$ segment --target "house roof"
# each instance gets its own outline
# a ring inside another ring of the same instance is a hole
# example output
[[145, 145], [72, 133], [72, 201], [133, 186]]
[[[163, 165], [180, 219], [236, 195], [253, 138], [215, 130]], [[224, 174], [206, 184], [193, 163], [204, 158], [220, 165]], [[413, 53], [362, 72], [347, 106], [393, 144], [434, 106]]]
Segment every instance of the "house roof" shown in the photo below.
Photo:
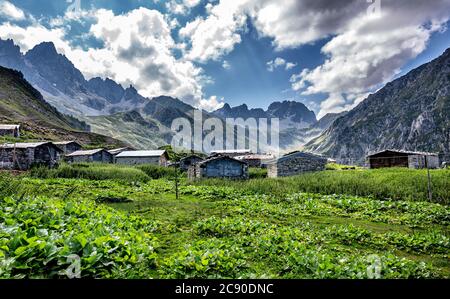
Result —
[[14, 125], [4, 124], [0, 124], [0, 130], [10, 130], [19, 129], [20, 127], [20, 125]]
[[83, 150], [77, 151], [67, 155], [66, 157], [84, 156], [88, 156], [93, 155], [102, 151], [106, 151], [103, 149], [94, 149], [92, 150]]
[[435, 153], [423, 152], [409, 151], [401, 150], [397, 150], [388, 149], [380, 151], [368, 155], [368, 157], [370, 157], [382, 154], [387, 152], [400, 153], [398, 154], [414, 155], [431, 156], [435, 156], [439, 155]]
[[109, 150], [107, 151], [113, 155], [116, 155], [126, 151], [130, 151], [131, 149], [129, 147], [125, 147], [123, 148], [118, 148]]
[[235, 159], [240, 160], [270, 160], [274, 159], [274, 157], [273, 155], [261, 154], [252, 154], [248, 155], [244, 155], [235, 157]]
[[52, 142], [56, 145], [67, 145], [73, 143], [77, 144], [77, 145], [81, 146], [81, 144], [75, 141], [62, 141], [58, 142]]
[[1, 145], [0, 146], [2, 148], [11, 149], [15, 148], [19, 149], [36, 148], [43, 145], [50, 145], [56, 147], [54, 148], [58, 148], [51, 142], [36, 142], [34, 143], [9, 143]]
[[251, 152], [251, 150], [247, 149], [235, 149], [231, 150], [217, 150], [210, 152], [213, 154], [250, 154]]
[[187, 156], [179, 160], [182, 161], [193, 158], [197, 158], [203, 160], [205, 159], [203, 158], [198, 155], [193, 154], [188, 156]]
[[225, 156], [217, 156], [205, 160], [198, 163], [196, 164], [201, 165], [202, 165], [218, 160], [229, 160], [235, 162], [237, 162], [243, 164], [247, 164], [246, 162], [229, 157]]
[[130, 157], [159, 157], [165, 154], [167, 154], [165, 150], [152, 150], [148, 151], [126, 151], [122, 152], [116, 156], [117, 158]]
[[279, 158], [274, 159], [266, 162], [266, 164], [273, 164], [287, 160], [294, 158], [300, 157], [304, 158], [317, 159], [322, 159], [326, 161], [328, 159], [322, 156], [310, 153], [297, 151], [297, 152], [290, 153]]

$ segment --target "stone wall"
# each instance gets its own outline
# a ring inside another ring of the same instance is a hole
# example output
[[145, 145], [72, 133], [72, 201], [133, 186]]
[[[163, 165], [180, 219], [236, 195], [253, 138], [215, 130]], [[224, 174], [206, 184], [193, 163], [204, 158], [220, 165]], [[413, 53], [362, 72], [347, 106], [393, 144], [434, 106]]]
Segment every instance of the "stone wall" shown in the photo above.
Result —
[[207, 178], [223, 178], [232, 179], [245, 180], [249, 178], [248, 166], [246, 163], [242, 163], [238, 161], [234, 161], [229, 159], [218, 159], [216, 160], [210, 161], [203, 163], [199, 163], [190, 167], [188, 171], [188, 175], [190, 179]]
[[298, 175], [305, 172], [318, 171], [322, 171], [326, 169], [327, 160], [323, 158], [310, 156], [311, 157], [295, 156], [283, 158], [274, 163], [268, 165], [268, 177], [274, 178], [275, 177], [284, 177]]

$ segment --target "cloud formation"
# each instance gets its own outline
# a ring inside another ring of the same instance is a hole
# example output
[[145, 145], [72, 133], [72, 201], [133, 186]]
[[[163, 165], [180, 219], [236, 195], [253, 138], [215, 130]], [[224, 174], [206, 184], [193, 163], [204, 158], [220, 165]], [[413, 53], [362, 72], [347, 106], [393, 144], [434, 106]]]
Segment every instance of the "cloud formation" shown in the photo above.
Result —
[[[214, 5], [209, 4], [207, 8], [208, 14], [189, 23], [180, 31], [181, 36], [187, 41], [186, 56], [191, 60], [203, 62], [219, 59], [233, 50], [236, 44], [241, 43], [241, 34], [245, 29], [246, 24], [249, 19], [257, 30], [260, 36], [271, 38], [274, 49], [278, 51], [295, 48], [325, 39], [331, 39], [321, 50], [327, 59], [324, 63], [311, 70], [305, 70], [291, 77], [292, 89], [308, 95], [324, 93], [330, 95], [321, 105], [320, 117], [328, 112], [336, 112], [353, 107], [368, 93], [395, 77], [406, 63], [425, 50], [431, 35], [438, 30], [442, 30], [450, 15], [450, 0], [436, 0], [432, 2], [417, 0], [375, 0], [371, 2], [359, 0], [339, 0], [335, 1], [321, 0], [284, 0], [281, 6], [278, 0], [241, 0], [231, 1], [221, 0]], [[268, 70], [272, 71], [281, 65], [286, 65], [287, 70], [293, 68], [294, 64], [288, 64], [276, 59], [268, 63]]]
[[266, 63], [267, 67], [267, 70], [270, 72], [274, 72], [275, 70], [276, 69], [280, 67], [284, 67], [285, 70], [289, 70], [292, 69], [297, 66], [297, 63], [288, 62], [284, 59], [280, 57], [278, 57]]
[[325, 93], [330, 96], [322, 103], [319, 117], [329, 112], [338, 112], [352, 108], [364, 99], [370, 91], [374, 91], [397, 76], [406, 62], [414, 58], [426, 49], [428, 41], [434, 32], [444, 29], [450, 12], [449, 0], [435, 0], [433, 6], [418, 0], [408, 1], [408, 5], [403, 1], [389, 1], [385, 0], [379, 15], [372, 15], [362, 10], [342, 32], [334, 37], [322, 48], [322, 52], [327, 58], [324, 63], [311, 70], [306, 69], [291, 78], [293, 89], [301, 92], [306, 95]]
[[0, 0], [0, 17], [3, 17], [7, 19], [20, 21], [25, 19], [25, 13], [19, 8], [10, 2], [5, 0]]
[[116, 15], [110, 10], [101, 9], [81, 14], [73, 18], [95, 18], [87, 34], [102, 42], [103, 47], [84, 49], [72, 46], [66, 39], [66, 27], [55, 22], [53, 28], [48, 28], [38, 23], [23, 28], [9, 23], [0, 24], [0, 38], [12, 38], [21, 48], [24, 53], [36, 45], [44, 41], [52, 41], [59, 52], [65, 54], [88, 79], [97, 76], [104, 78], [108, 77], [125, 86], [132, 85], [136, 87], [141, 94], [147, 97], [165, 95], [177, 97], [188, 103], [201, 108], [213, 109], [221, 105], [216, 98], [204, 98], [202, 88], [209, 80], [205, 76], [202, 69], [187, 59], [174, 57], [173, 51], [180, 46], [173, 39], [171, 35], [171, 29], [164, 15], [158, 11], [140, 7], [125, 14]]

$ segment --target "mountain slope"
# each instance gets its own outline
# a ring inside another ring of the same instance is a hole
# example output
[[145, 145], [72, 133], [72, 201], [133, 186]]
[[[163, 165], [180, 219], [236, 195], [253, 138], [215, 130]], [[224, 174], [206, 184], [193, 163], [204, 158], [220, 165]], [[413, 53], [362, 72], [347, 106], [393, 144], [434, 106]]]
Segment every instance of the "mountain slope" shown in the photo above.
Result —
[[108, 137], [82, 131], [90, 128], [87, 125], [72, 117], [62, 114], [44, 100], [41, 94], [26, 81], [20, 72], [2, 67], [0, 67], [0, 123], [8, 123], [21, 124], [26, 132], [25, 136], [31, 139], [70, 140], [76, 139], [85, 144], [123, 145], [123, 143]]
[[399, 149], [450, 153], [450, 48], [442, 56], [410, 72], [406, 75], [388, 84], [378, 92], [370, 96], [351, 111], [336, 120], [331, 127], [319, 137], [306, 145], [305, 149], [326, 155], [348, 163], [362, 163], [366, 155], [370, 152], [386, 149]]

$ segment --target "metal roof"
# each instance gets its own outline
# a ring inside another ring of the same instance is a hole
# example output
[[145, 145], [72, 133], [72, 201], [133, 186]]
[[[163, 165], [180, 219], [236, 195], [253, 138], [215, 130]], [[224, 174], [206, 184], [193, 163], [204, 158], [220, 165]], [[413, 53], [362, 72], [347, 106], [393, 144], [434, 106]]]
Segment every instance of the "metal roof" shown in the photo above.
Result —
[[316, 154], [306, 152], [302, 152], [298, 151], [283, 156], [279, 158], [274, 159], [266, 162], [266, 164], [273, 164], [284, 161], [289, 159], [298, 157], [309, 158], [322, 159], [326, 160], [328, 159], [324, 157]]
[[436, 153], [422, 152], [408, 151], [402, 150], [397, 150], [387, 149], [385, 150], [379, 151], [368, 155], [368, 157], [369, 157], [381, 154], [387, 152], [392, 152], [401, 154], [412, 155], [416, 155], [431, 156], [435, 156], [439, 155]]
[[125, 147], [123, 148], [119, 148], [108, 150], [108, 152], [114, 155], [119, 154], [122, 152], [129, 151], [130, 151], [130, 148], [129, 147]]
[[246, 162], [233, 158], [226, 156], [217, 156], [205, 160], [198, 163], [196, 164], [201, 165], [203, 165], [213, 161], [220, 160], [228, 160], [236, 162], [243, 164], [247, 164]]
[[187, 159], [197, 158], [203, 160], [205, 159], [200, 156], [195, 154], [191, 154], [193, 155], [190, 155], [180, 159], [180, 161], [189, 160]]
[[56, 145], [67, 145], [73, 143], [75, 143], [81, 146], [81, 144], [75, 141], [61, 141], [59, 142], [52, 142]]
[[116, 156], [116, 158], [133, 157], [159, 157], [165, 154], [167, 152], [164, 150], [152, 150], [148, 151], [126, 151], [122, 152]]
[[44, 145], [49, 144], [54, 145], [53, 143], [49, 142], [36, 142], [34, 143], [13, 143], [0, 145], [0, 147], [5, 148], [11, 149], [14, 148], [22, 149], [31, 148], [35, 148]]
[[217, 150], [210, 152], [213, 154], [247, 154], [251, 153], [251, 150], [247, 149], [235, 149], [231, 150]]
[[92, 150], [83, 150], [77, 151], [67, 155], [67, 157], [82, 156], [88, 156], [93, 155], [99, 152], [104, 151], [104, 149], [94, 149]]
[[10, 130], [19, 129], [20, 127], [20, 125], [14, 125], [0, 124], [0, 130]]
[[274, 155], [260, 154], [249, 154], [251, 155], [247, 155], [239, 156], [235, 157], [235, 159], [240, 160], [271, 160], [275, 158], [275, 156]]

